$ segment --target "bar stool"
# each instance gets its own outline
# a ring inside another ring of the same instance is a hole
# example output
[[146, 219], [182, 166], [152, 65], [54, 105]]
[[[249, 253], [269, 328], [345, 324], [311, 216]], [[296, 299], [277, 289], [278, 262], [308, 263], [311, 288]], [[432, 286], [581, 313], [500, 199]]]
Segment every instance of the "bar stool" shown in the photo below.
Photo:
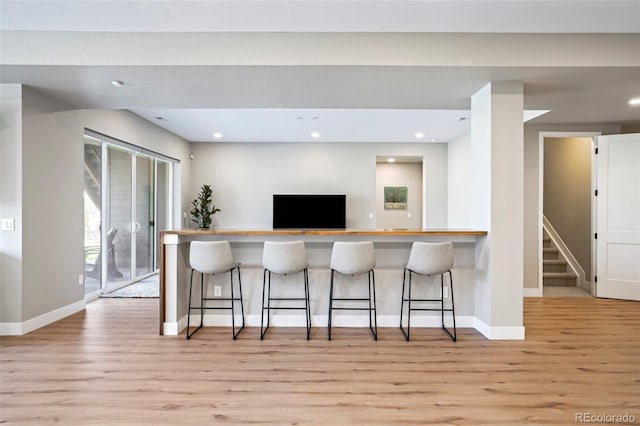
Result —
[[[302, 241], [284, 242], [277, 242], [265, 241], [263, 251], [263, 265], [264, 267], [263, 278], [262, 310], [261, 315], [261, 340], [263, 340], [270, 324], [270, 310], [284, 309], [291, 310], [305, 310], [306, 322], [307, 340], [310, 340], [311, 322], [311, 315], [309, 297], [308, 264], [304, 242]], [[289, 275], [299, 273], [303, 273], [304, 288], [305, 294], [304, 298], [284, 297], [278, 297], [276, 298], [271, 296], [271, 274]], [[271, 307], [271, 301], [304, 301], [304, 307], [291, 305]], [[267, 310], [267, 323], [264, 328], [264, 311]], [[265, 307], [265, 293], [267, 293], [267, 303]], [[266, 289], [268, 285], [268, 292]]]
[[[191, 275], [189, 291], [189, 300], [187, 316], [187, 333], [186, 338], [190, 339], [193, 334], [203, 326], [204, 309], [224, 309], [231, 310], [232, 324], [232, 334], [234, 341], [245, 325], [242, 298], [242, 291], [240, 271], [240, 263], [235, 262], [231, 250], [229, 241], [193, 241], [190, 245], [190, 250], [189, 259], [191, 267]], [[230, 272], [230, 280], [231, 298], [209, 298], [205, 297], [204, 286], [204, 274], [216, 275], [226, 273]], [[192, 298], [193, 276], [195, 271], [201, 272], [201, 287], [200, 292], [201, 298], [199, 306], [192, 306]], [[190, 320], [191, 309], [200, 309], [201, 317], [200, 325], [193, 331], [189, 334]], [[235, 331], [235, 316], [234, 303], [240, 302], [241, 313], [242, 317], [242, 325], [238, 331]], [[234, 297], [233, 274], [233, 270], [237, 270], [238, 278], [239, 298]], [[219, 302], [226, 301], [231, 302], [229, 306], [206, 306], [206, 301], [212, 301]]]
[[[451, 270], [454, 260], [452, 242], [438, 243], [413, 242], [408, 262], [404, 269], [403, 275], [402, 298], [400, 321], [400, 328], [408, 342], [410, 339], [410, 319], [412, 311], [440, 311], [441, 315], [442, 327], [454, 342], [457, 338], [455, 320], [455, 308], [454, 301], [453, 282]], [[426, 276], [440, 275], [440, 281], [441, 287], [440, 298], [430, 299], [415, 299], [411, 297], [412, 277], [413, 273]], [[451, 308], [444, 309], [444, 274], [449, 273], [449, 278], [451, 293]], [[440, 302], [440, 309], [434, 308], [412, 308], [412, 302]], [[452, 312], [453, 322], [453, 335], [445, 325], [444, 320], [444, 312]], [[403, 313], [405, 302], [408, 304], [408, 312], [407, 327], [406, 332], [402, 325]], [[405, 281], [407, 273], [409, 273], [408, 298], [405, 298]]]
[[[377, 328], [374, 267], [375, 269], [375, 254], [373, 242], [335, 242], [332, 251], [330, 264], [331, 272], [330, 293], [328, 323], [328, 340], [331, 340], [332, 326], [332, 314], [333, 310], [369, 310], [369, 326], [374, 339], [377, 340]], [[334, 280], [334, 276], [335, 272], [345, 275], [357, 276], [358, 275], [367, 274], [368, 280], [368, 298], [333, 298]], [[357, 302], [368, 301], [368, 307], [343, 307], [345, 306], [336, 307], [332, 306], [334, 301], [353, 301]]]

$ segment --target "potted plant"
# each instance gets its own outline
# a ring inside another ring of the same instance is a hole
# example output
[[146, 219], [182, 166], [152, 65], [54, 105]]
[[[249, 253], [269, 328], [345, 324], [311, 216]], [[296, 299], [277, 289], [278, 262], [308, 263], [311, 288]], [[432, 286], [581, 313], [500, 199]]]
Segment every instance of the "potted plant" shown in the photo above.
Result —
[[214, 206], [212, 203], [212, 195], [213, 193], [210, 185], [203, 185], [200, 192], [197, 196], [197, 198], [192, 201], [192, 205], [193, 209], [191, 211], [192, 221], [198, 224], [198, 229], [208, 229], [212, 222], [211, 216], [216, 213], [222, 211]]

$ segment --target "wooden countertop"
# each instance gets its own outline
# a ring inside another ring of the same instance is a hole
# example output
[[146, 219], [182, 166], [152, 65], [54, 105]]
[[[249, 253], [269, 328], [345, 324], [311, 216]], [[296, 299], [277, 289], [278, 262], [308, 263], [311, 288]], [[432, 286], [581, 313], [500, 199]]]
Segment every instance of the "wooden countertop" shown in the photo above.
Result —
[[367, 230], [349, 229], [272, 229], [246, 230], [224, 229], [210, 229], [206, 230], [194, 229], [185, 229], [181, 230], [169, 230], [161, 231], [161, 234], [190, 236], [205, 235], [263, 235], [267, 236], [282, 235], [291, 235], [346, 236], [350, 235], [355, 236], [464, 236], [487, 236], [487, 231], [467, 229], [371, 229]]

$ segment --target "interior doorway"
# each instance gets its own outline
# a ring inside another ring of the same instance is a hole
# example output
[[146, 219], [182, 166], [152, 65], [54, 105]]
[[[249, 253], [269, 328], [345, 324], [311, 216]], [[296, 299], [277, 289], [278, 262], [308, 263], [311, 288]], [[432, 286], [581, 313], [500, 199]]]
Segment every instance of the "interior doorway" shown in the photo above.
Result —
[[600, 133], [580, 133], [550, 132], [540, 134], [540, 159], [539, 254], [539, 292], [540, 296], [563, 297], [592, 297], [593, 255], [593, 231], [595, 223], [593, 192], [595, 177], [593, 138]]

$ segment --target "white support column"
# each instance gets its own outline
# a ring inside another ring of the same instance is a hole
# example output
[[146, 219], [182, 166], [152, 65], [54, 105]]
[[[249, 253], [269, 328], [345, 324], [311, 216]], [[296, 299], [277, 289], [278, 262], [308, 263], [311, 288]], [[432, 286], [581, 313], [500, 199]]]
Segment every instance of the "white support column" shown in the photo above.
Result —
[[163, 335], [178, 335], [182, 328], [178, 321], [178, 235], [164, 235], [165, 253], [165, 320], [163, 326]]
[[475, 292], [475, 306], [476, 328], [490, 339], [524, 339], [522, 303], [523, 281], [523, 175], [523, 82], [502, 82], [488, 84], [471, 97], [471, 166], [473, 179], [472, 198], [473, 226], [478, 229], [487, 229], [487, 237], [478, 239], [476, 246], [476, 262], [477, 274]]

